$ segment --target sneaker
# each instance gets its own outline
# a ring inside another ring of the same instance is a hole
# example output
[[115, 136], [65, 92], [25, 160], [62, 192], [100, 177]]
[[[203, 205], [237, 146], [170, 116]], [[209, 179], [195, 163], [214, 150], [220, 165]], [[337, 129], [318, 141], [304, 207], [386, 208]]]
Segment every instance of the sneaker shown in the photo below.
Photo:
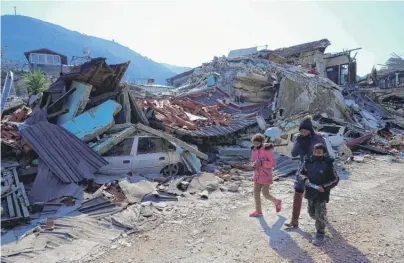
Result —
[[281, 200], [277, 200], [275, 203], [276, 212], [279, 213], [281, 211], [282, 205], [282, 201]]
[[262, 212], [263, 211], [255, 211], [253, 212], [248, 216], [253, 217], [259, 217], [263, 215]]
[[312, 244], [316, 246], [319, 246], [323, 244], [324, 242], [324, 234], [318, 233], [317, 233], [315, 237], [312, 241]]

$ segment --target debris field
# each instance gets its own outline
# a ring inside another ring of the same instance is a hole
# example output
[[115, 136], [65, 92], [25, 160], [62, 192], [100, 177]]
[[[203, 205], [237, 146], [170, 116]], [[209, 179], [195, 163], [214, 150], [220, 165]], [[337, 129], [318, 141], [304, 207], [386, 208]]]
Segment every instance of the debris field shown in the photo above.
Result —
[[[324, 53], [330, 41], [324, 40], [273, 50], [244, 49], [231, 51], [228, 57], [215, 57], [212, 61], [166, 80], [172, 88], [160, 94], [147, 91], [147, 85], [135, 85], [122, 81], [130, 61], [112, 65], [107, 64], [106, 58], [95, 58], [75, 67], [52, 83], [39, 99], [16, 105], [4, 103], [12, 86], [13, 72], [9, 73], [3, 90], [1, 130], [1, 183], [2, 262], [21, 262], [28, 260], [39, 262], [47, 257], [56, 262], [69, 259], [79, 261], [90, 252], [109, 245], [120, 237], [155, 229], [166, 220], [165, 214], [175, 215], [174, 204], [193, 199], [198, 205], [215, 200], [219, 194], [243, 196], [249, 190], [253, 170], [250, 164], [252, 135], [277, 126], [282, 132], [281, 138], [273, 141], [277, 165], [274, 169], [274, 180], [280, 182], [291, 179], [298, 169], [298, 160], [289, 156], [301, 119], [308, 115], [312, 116], [314, 126], [325, 139], [330, 155], [338, 160], [340, 173], [348, 165], [363, 163], [377, 155], [386, 155], [397, 164], [404, 160], [404, 79], [401, 70], [374, 71], [364, 80], [356, 81], [356, 60], [350, 56], [350, 51], [334, 54]], [[348, 58], [348, 69], [343, 78], [335, 79], [331, 69], [343, 67], [335, 62], [336, 57]]]

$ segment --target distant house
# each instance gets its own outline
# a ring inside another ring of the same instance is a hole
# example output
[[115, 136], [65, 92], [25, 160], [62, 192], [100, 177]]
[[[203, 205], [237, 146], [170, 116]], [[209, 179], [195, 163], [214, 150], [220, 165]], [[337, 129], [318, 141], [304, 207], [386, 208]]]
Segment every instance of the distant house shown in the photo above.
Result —
[[351, 83], [355, 83], [357, 80], [357, 66], [355, 56], [353, 57], [351, 56], [351, 52], [360, 49], [354, 49], [352, 50], [348, 50], [343, 52], [332, 54], [328, 53], [324, 55], [324, 60], [326, 67], [326, 76], [335, 83], [341, 86], [345, 86]]
[[315, 67], [321, 75], [327, 77], [339, 86], [345, 86], [356, 82], [356, 61], [355, 56], [351, 57], [351, 52], [354, 51], [361, 49], [360, 48], [348, 50], [337, 53], [324, 53], [327, 47], [332, 44], [326, 39], [322, 39], [322, 40], [311, 42], [284, 48], [280, 48], [275, 50], [268, 50], [260, 51], [260, 56], [268, 59], [276, 63], [288, 63], [296, 65], [300, 65], [307, 68]]
[[69, 71], [67, 56], [61, 54], [46, 48], [39, 49], [25, 52], [24, 54], [28, 61], [30, 70], [35, 71], [40, 71], [44, 72], [47, 76], [56, 76], [54, 77], [60, 76], [61, 71], [64, 73]]

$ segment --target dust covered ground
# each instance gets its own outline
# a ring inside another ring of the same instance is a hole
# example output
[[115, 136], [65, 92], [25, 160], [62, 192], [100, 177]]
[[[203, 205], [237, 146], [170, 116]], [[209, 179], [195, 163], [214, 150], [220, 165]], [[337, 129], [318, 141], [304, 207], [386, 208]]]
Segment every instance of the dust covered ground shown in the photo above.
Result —
[[282, 225], [290, 218], [293, 194], [292, 181], [289, 179], [276, 182], [271, 190], [274, 195], [283, 199], [283, 209], [281, 213], [275, 214], [275, 208], [268, 202], [263, 200], [264, 216], [259, 219], [247, 217], [253, 208], [252, 187], [250, 182], [243, 182], [238, 193], [232, 193], [216, 191], [208, 200], [201, 200], [191, 197], [183, 198], [179, 202], [160, 204], [163, 208], [164, 223], [152, 231], [121, 237], [108, 247], [98, 248], [78, 262], [98, 262], [102, 263], [121, 262], [249, 262], [365, 262], [404, 262], [404, 202], [402, 196], [404, 192], [404, 164], [398, 162], [392, 157], [377, 157], [373, 159], [366, 159], [366, 163], [350, 163], [340, 172], [341, 182], [331, 193], [331, 199], [328, 205], [328, 216], [330, 225], [327, 231], [326, 243], [321, 247], [314, 247], [309, 240], [315, 233], [314, 222], [309, 217], [306, 211], [306, 200], [303, 205], [299, 229], [289, 231]]

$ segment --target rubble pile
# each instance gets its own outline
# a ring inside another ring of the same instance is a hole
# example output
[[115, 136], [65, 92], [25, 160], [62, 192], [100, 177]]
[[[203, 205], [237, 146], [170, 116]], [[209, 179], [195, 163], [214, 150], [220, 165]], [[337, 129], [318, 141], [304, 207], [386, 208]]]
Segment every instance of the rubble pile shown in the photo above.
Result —
[[[30, 257], [46, 248], [39, 245], [33, 250], [27, 250], [36, 240], [38, 244], [47, 244], [46, 235], [56, 223], [77, 218], [76, 230], [66, 230], [66, 236], [76, 234], [81, 228], [83, 241], [101, 242], [92, 237], [91, 231], [108, 226], [105, 240], [111, 240], [123, 232], [132, 233], [152, 229], [162, 222], [160, 201], [175, 202], [190, 195], [207, 200], [215, 190], [230, 194], [240, 191], [239, 186], [250, 181], [253, 174], [253, 168], [250, 163], [252, 134], [277, 126], [283, 133], [273, 142], [277, 165], [274, 169], [274, 181], [292, 175], [298, 170], [298, 160], [291, 158], [290, 154], [300, 121], [308, 115], [312, 116], [314, 126], [325, 139], [329, 155], [344, 162], [372, 153], [393, 155], [400, 159], [404, 154], [404, 121], [399, 108], [402, 98], [375, 95], [373, 91], [360, 88], [344, 88], [325, 77], [322, 53], [329, 44], [328, 40], [321, 40], [312, 45], [301, 45], [290, 48], [274, 50], [233, 52], [229, 58], [221, 57], [168, 80], [176, 87], [163, 95], [156, 95], [139, 86], [120, 83], [130, 62], [109, 66], [104, 58], [97, 58], [73, 68], [70, 72], [61, 76], [45, 91], [36, 108], [32, 109], [24, 105], [2, 111], [1, 129], [2, 163], [2, 222], [9, 227], [20, 226], [5, 230], [6, 249], [2, 255], [8, 257], [23, 254]], [[17, 248], [11, 243], [33, 233], [37, 234]], [[83, 229], [82, 224], [91, 224], [90, 233]], [[314, 63], [319, 65], [319, 70], [306, 66]]]
[[189, 94], [202, 91], [210, 88], [209, 78], [214, 78], [212, 72], [216, 73], [220, 76], [214, 84], [219, 89], [230, 95], [231, 98], [241, 97], [243, 102], [250, 103], [275, 102], [279, 108], [285, 108], [285, 116], [290, 116], [305, 111], [317, 112], [325, 110], [327, 114], [333, 117], [342, 117], [345, 106], [341, 90], [337, 85], [328, 79], [308, 72], [306, 68], [285, 64], [278, 64], [258, 56], [234, 59], [216, 58], [210, 63], [203, 64], [200, 68], [195, 69], [185, 84], [194, 87], [186, 92]]
[[[206, 199], [212, 191], [220, 190], [219, 184], [223, 184], [222, 191], [237, 192], [236, 187], [229, 185], [213, 173], [202, 173], [200, 158], [207, 164], [209, 156], [201, 152], [195, 147], [165, 132], [150, 127], [150, 110], [166, 118], [161, 121], [175, 129], [189, 130], [196, 129], [220, 129], [236, 124], [235, 130], [240, 129], [240, 121], [251, 118], [243, 127], [256, 123], [257, 110], [230, 109], [225, 103], [214, 100], [207, 103], [202, 101], [210, 95], [203, 94], [161, 101], [134, 98], [128, 85], [120, 82], [129, 64], [108, 65], [103, 58], [97, 58], [75, 68], [55, 81], [43, 95], [37, 107], [33, 110], [25, 106], [3, 112], [2, 125], [2, 224], [10, 228], [4, 231], [5, 249], [2, 256], [9, 257], [17, 255], [32, 257], [36, 250], [25, 250], [30, 246], [29, 242], [17, 248], [12, 246], [14, 241], [35, 233], [35, 240], [45, 239], [55, 224], [73, 216], [80, 216], [76, 220], [101, 225], [107, 220], [121, 231], [136, 232], [156, 227], [161, 221], [160, 211], [151, 204], [145, 204], [151, 201], [175, 201], [187, 192]], [[249, 180], [252, 174], [247, 175], [233, 168], [231, 172], [240, 174], [237, 180]], [[228, 128], [227, 133], [234, 132]]]

